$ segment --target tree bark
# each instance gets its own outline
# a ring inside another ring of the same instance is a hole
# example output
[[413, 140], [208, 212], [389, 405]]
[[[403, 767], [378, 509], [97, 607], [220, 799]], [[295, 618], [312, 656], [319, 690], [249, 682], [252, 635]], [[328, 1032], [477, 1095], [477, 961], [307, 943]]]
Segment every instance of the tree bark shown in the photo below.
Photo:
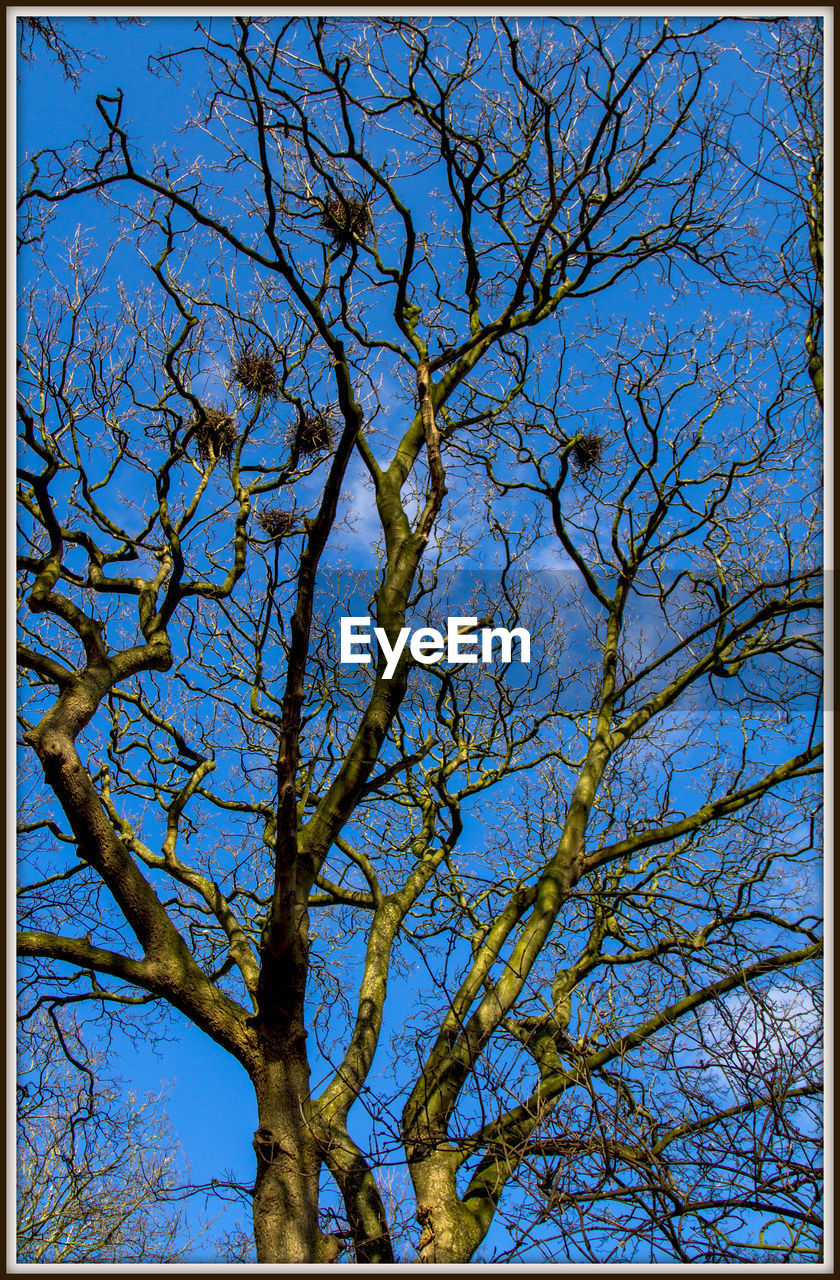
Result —
[[294, 911], [294, 925], [282, 948], [264, 949], [259, 983], [258, 1013], [254, 1020], [259, 1050], [252, 1076], [257, 1100], [259, 1125], [253, 1140], [256, 1156], [256, 1175], [253, 1205], [253, 1218], [257, 1260], [261, 1263], [305, 1263], [335, 1261], [338, 1244], [320, 1232], [318, 1217], [321, 1152], [310, 1115], [310, 1072], [307, 1054], [304, 1005], [309, 955], [306, 908]]
[[263, 1037], [265, 1061], [255, 1082], [258, 1107], [259, 1127], [254, 1136], [257, 1168], [253, 1204], [253, 1217], [257, 1259], [261, 1263], [306, 1263], [322, 1260], [318, 1222], [318, 1189], [320, 1156], [308, 1122], [309, 1070], [301, 1026], [300, 1032], [290, 1028], [276, 1029], [270, 1037]]
[[411, 1162], [409, 1167], [417, 1199], [417, 1220], [422, 1228], [417, 1261], [422, 1264], [465, 1264], [469, 1262], [485, 1236], [492, 1219], [493, 1209], [489, 1200], [483, 1201], [480, 1213], [464, 1203], [457, 1192], [456, 1177], [462, 1159], [456, 1149], [451, 1147], [439, 1149], [431, 1155]]

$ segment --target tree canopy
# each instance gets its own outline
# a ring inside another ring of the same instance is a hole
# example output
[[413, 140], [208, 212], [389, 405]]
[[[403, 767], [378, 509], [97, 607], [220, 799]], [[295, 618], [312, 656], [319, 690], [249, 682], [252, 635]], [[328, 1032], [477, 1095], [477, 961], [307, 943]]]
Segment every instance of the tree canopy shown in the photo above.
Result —
[[[254, 1167], [242, 1173], [258, 1261], [810, 1262], [821, 1258], [819, 965], [820, 933], [822, 229], [821, 22], [813, 18], [746, 21], [696, 18], [218, 18], [142, 28], [164, 42], [144, 79], [118, 90], [106, 56], [84, 138], [66, 146], [27, 130], [20, 185], [19, 472], [20, 965], [23, 1026], [45, 1007], [148, 1035], [174, 1009], [240, 1062], [255, 1090]], [[341, 660], [341, 623], [380, 628], [369, 663]], [[165, 137], [149, 136], [143, 94], [184, 110]], [[430, 635], [400, 647], [405, 629], [448, 630], [464, 637], [454, 663]], [[468, 639], [479, 629], [530, 636], [530, 661], [518, 640], [485, 653]]]

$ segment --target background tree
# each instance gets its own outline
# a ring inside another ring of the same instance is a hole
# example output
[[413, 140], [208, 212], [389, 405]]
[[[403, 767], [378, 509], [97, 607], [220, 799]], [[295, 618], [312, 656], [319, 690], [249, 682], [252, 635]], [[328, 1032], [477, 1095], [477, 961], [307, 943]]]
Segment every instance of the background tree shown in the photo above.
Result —
[[[20, 202], [25, 307], [19, 363], [22, 729], [24, 761], [22, 971], [48, 1004], [69, 994], [123, 1020], [148, 1003], [174, 1007], [243, 1064], [256, 1094], [253, 1220], [258, 1260], [469, 1261], [482, 1246], [501, 1258], [811, 1260], [819, 1253], [816, 1014], [819, 633], [818, 410], [801, 356], [802, 333], [782, 301], [757, 325], [735, 288], [756, 277], [750, 219], [769, 209], [736, 149], [735, 52], [742, 25], [722, 21], [216, 20], [156, 59], [158, 72], [199, 90], [200, 104], [175, 153], [132, 137], [123, 93], [99, 93], [100, 135], [65, 151], [43, 146], [27, 158]], [[340, 616], [370, 616], [394, 645], [402, 629], [455, 616], [532, 632], [532, 664], [453, 666], [404, 654], [387, 680], [384, 659], [349, 669], [337, 660]], [[780, 1019], [802, 1053], [759, 1052]], [[769, 227], [765, 260], [775, 261], [788, 227]], [[757, 155], [761, 139], [746, 127], [737, 149]]]
[[190, 1254], [196, 1246], [187, 1226], [184, 1200], [186, 1171], [159, 1098], [121, 1100], [118, 1084], [109, 1081], [104, 1055], [87, 1060], [76, 1028], [50, 1021], [36, 1012], [24, 1022], [25, 1034], [18, 1063], [17, 1205], [17, 1258], [26, 1263], [174, 1262]]
[[772, 183], [790, 207], [787, 234], [783, 235], [767, 286], [777, 289], [780, 278], [784, 283], [784, 294], [799, 317], [812, 385], [822, 407], [824, 394], [823, 328], [824, 244], [823, 40], [822, 23], [811, 17], [783, 22], [761, 46], [756, 61], [765, 81], [762, 112], [750, 112], [762, 138], [762, 152], [755, 170], [764, 182]]

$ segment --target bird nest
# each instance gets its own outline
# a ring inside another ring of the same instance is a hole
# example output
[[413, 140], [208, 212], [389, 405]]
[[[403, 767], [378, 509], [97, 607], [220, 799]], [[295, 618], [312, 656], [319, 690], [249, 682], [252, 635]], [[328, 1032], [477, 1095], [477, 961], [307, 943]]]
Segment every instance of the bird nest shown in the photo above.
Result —
[[354, 240], [365, 241], [372, 231], [372, 220], [370, 208], [366, 200], [348, 196], [338, 195], [327, 197], [322, 206], [321, 224], [332, 236], [334, 246], [338, 249], [344, 249]]
[[239, 436], [235, 426], [233, 417], [223, 408], [214, 406], [202, 406], [201, 412], [197, 416], [195, 426], [195, 436], [200, 458], [204, 463], [216, 461], [229, 455]]
[[268, 536], [277, 539], [290, 534], [295, 531], [298, 523], [296, 512], [278, 508], [265, 508], [257, 514], [257, 521]]
[[270, 347], [265, 347], [261, 352], [250, 346], [243, 349], [234, 362], [230, 375], [230, 383], [239, 385], [248, 396], [262, 395], [264, 399], [274, 399], [280, 394], [282, 384], [276, 368], [275, 357], [271, 354]]
[[307, 456], [316, 455], [332, 449], [336, 441], [336, 431], [329, 411], [315, 410], [304, 415], [292, 433], [291, 443], [296, 444], [299, 454]]
[[571, 465], [578, 474], [582, 475], [599, 465], [602, 459], [605, 447], [605, 442], [603, 437], [593, 433], [586, 433], [579, 436], [574, 442], [571, 452]]

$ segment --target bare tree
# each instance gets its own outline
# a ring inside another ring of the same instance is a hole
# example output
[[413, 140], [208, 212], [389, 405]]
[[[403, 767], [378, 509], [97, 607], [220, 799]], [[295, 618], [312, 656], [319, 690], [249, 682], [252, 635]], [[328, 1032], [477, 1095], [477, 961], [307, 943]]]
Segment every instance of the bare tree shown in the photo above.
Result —
[[[719, 1029], [747, 1006], [782, 1018], [779, 992], [814, 989], [822, 950], [817, 917], [820, 417], [801, 357], [802, 330], [783, 298], [757, 321], [735, 311], [754, 272], [750, 217], [767, 209], [732, 142], [733, 108], [718, 88], [741, 25], [715, 21], [322, 19], [214, 20], [155, 66], [204, 95], [176, 153], [143, 154], [121, 92], [96, 98], [104, 133], [62, 155], [42, 147], [25, 164], [20, 223], [27, 284], [19, 372], [23, 790], [21, 972], [45, 1004], [70, 996], [126, 1019], [139, 1002], [175, 1007], [244, 1066], [257, 1098], [253, 1228], [259, 1261], [462, 1262], [481, 1257], [718, 1261], [817, 1256], [815, 997], [788, 1009], [804, 1052], [755, 1074], [742, 1032], [740, 1076]], [[447, 616], [470, 626], [530, 633], [531, 663], [447, 662], [433, 641], [397, 652], [405, 626], [437, 628]], [[369, 665], [341, 662], [340, 624], [369, 617], [383, 640]], [[68, 233], [84, 214], [112, 236]]]
[[188, 1256], [196, 1244], [184, 1218], [185, 1169], [159, 1098], [122, 1098], [118, 1086], [108, 1080], [104, 1056], [86, 1057], [76, 1029], [35, 1014], [26, 1021], [19, 1059], [17, 1165], [17, 1260], [24, 1263], [173, 1262]]
[[755, 170], [762, 180], [772, 184], [790, 208], [789, 228], [781, 240], [768, 287], [778, 290], [781, 279], [786, 297], [799, 314], [811, 382], [822, 407], [824, 391], [823, 333], [824, 245], [824, 172], [823, 22], [815, 16], [782, 22], [773, 29], [771, 39], [763, 41], [756, 61], [764, 77], [763, 112], [750, 112], [761, 133], [763, 148]]
[[[25, 63], [34, 63], [46, 56], [55, 60], [60, 67], [63, 77], [78, 89], [82, 76], [93, 55], [75, 45], [73, 38], [73, 28], [68, 29], [65, 22], [46, 16], [24, 15], [17, 18], [17, 42], [19, 59]], [[135, 18], [114, 18], [109, 20], [120, 27], [142, 25], [142, 20]], [[91, 17], [87, 21], [96, 24], [97, 18]], [[75, 25], [77, 29], [80, 24], [77, 19]]]

